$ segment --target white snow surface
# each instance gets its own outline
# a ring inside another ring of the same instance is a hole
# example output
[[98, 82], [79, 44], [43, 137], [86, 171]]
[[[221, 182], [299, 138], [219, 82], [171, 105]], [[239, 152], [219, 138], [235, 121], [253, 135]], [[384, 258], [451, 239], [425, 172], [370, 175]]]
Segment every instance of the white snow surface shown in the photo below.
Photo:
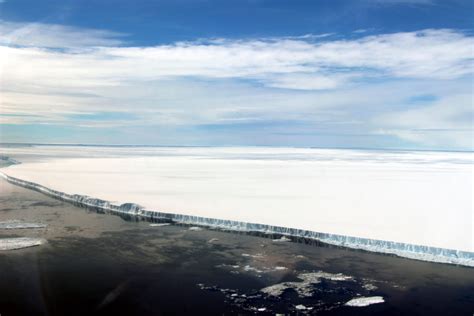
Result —
[[7, 175], [40, 184], [65, 193], [86, 195], [118, 203], [131, 202], [140, 204], [151, 210], [303, 229], [313, 231], [474, 252], [473, 215], [473, 152], [459, 152], [379, 151], [257, 147], [241, 148], [164, 148], [56, 147], [34, 146], [27, 148], [2, 148], [2, 153], [23, 163], [1, 169]]

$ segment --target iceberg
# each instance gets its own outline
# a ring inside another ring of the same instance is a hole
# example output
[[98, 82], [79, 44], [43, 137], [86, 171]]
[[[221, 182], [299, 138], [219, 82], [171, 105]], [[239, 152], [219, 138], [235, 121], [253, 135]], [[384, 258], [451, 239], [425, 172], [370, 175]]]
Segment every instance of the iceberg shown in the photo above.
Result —
[[170, 225], [170, 223], [152, 223], [148, 225], [151, 227], [161, 227]]

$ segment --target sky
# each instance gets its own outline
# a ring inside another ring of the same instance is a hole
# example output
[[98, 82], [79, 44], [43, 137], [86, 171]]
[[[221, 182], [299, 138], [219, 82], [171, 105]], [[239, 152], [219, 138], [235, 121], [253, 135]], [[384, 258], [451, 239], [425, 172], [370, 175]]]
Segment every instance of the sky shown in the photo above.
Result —
[[309, 147], [382, 148], [433, 150], [474, 150], [474, 80], [474, 2], [458, 0], [322, 0], [318, 1], [288, 0], [157, 0], [153, 1], [89, 0], [0, 0], [0, 142], [215, 146], [286, 146]]

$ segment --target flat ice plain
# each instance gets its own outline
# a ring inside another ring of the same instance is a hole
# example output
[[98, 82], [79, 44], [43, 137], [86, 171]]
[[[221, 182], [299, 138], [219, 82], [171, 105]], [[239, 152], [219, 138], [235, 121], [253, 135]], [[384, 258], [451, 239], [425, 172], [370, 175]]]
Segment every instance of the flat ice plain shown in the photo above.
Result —
[[204, 147], [89, 147], [34, 146], [30, 147], [0, 147], [2, 154], [23, 162], [0, 170], [10, 176], [37, 183], [56, 190], [71, 194], [82, 194], [118, 203], [131, 202], [137, 203], [151, 210], [296, 228], [320, 232], [422, 245], [474, 252], [473, 213], [473, 171], [474, 153], [460, 152], [379, 151], [293, 148], [247, 147], [208, 148]]

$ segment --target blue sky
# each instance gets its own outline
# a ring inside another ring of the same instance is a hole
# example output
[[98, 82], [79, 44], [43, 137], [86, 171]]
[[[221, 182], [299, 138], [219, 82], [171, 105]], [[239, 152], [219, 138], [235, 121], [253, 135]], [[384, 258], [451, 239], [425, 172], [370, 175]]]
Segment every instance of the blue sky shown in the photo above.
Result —
[[0, 3], [0, 93], [0, 142], [141, 144], [174, 145], [250, 145], [473, 150], [473, 51], [474, 9], [472, 1], [413, 0], [307, 1], [184, 1], [39, 1], [5, 0]]

